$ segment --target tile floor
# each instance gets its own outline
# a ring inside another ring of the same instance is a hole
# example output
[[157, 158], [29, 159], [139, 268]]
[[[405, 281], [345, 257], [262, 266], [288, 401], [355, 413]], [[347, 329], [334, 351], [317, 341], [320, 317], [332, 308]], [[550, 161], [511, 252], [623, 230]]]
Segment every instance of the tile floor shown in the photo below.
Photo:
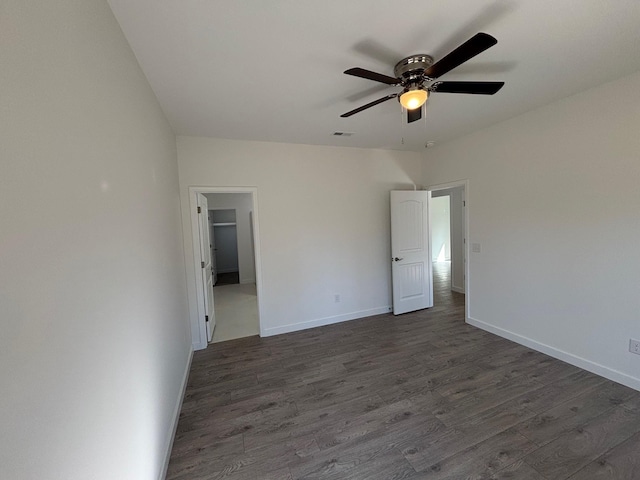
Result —
[[227, 341], [259, 334], [259, 326], [256, 285], [252, 284], [239, 284], [216, 286], [214, 290], [214, 299], [216, 322], [212, 343]]

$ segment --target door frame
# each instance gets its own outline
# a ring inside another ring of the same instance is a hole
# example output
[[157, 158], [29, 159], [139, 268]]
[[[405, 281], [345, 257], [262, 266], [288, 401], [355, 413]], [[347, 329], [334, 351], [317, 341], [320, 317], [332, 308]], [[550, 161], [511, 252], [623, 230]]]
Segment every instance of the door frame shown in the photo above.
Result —
[[[470, 290], [469, 286], [471, 281], [470, 259], [469, 255], [470, 251], [469, 232], [469, 200], [470, 196], [469, 189], [469, 179], [465, 179], [451, 182], [427, 186], [426, 189], [431, 192], [459, 187], [464, 187], [464, 199], [465, 203], [464, 214], [464, 239], [465, 237], [464, 249], [466, 261], [464, 265], [464, 270], [465, 280], [464, 284], [465, 304], [465, 322], [469, 324], [471, 298], [469, 294]], [[431, 230], [429, 234], [431, 237]]]
[[207, 348], [206, 335], [206, 325], [204, 317], [204, 286], [199, 247], [199, 227], [197, 213], [197, 194], [230, 193], [251, 193], [253, 217], [253, 240], [257, 297], [258, 317], [260, 336], [264, 336], [264, 331], [262, 323], [262, 306], [263, 302], [262, 285], [262, 274], [259, 229], [258, 196], [257, 187], [228, 187], [206, 186], [189, 186], [188, 191], [190, 206], [191, 228], [193, 247], [193, 259], [195, 270], [196, 296], [196, 308], [198, 319], [199, 338], [206, 340], [198, 345], [194, 345], [195, 350]]

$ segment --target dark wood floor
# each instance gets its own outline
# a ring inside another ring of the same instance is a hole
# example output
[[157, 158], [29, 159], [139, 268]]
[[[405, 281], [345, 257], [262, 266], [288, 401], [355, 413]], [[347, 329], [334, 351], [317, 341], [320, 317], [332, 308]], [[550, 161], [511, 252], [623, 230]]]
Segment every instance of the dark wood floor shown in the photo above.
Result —
[[235, 284], [239, 284], [239, 272], [231, 272], [227, 273], [217, 273], [217, 281], [215, 286], [219, 286]]
[[489, 479], [546, 480], [640, 479], [640, 393], [465, 324], [464, 296], [449, 291], [447, 268], [435, 275], [436, 306], [428, 310], [399, 316], [383, 315], [265, 339], [254, 337], [218, 344], [195, 354], [167, 477], [172, 480], [227, 479], [275, 480], [300, 479]]

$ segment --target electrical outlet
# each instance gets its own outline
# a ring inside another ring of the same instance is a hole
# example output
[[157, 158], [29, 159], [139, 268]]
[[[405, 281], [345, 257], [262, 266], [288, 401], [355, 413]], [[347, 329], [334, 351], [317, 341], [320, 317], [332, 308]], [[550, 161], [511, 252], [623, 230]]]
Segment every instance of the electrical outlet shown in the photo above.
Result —
[[479, 243], [472, 243], [471, 245], [471, 249], [473, 253], [481, 253], [481, 244]]
[[629, 344], [629, 351], [632, 353], [640, 355], [640, 341], [638, 340], [630, 339]]
[[337, 294], [335, 295], [334, 296], [334, 302], [336, 303], [340, 303], [341, 299], [340, 300], [340, 296], [341, 295]]

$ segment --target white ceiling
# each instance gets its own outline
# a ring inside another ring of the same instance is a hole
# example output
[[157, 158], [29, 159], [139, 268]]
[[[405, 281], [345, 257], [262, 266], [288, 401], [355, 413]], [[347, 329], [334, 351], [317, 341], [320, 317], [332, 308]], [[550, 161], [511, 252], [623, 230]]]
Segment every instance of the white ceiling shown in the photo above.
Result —
[[[176, 134], [297, 143], [422, 151], [427, 141], [443, 142], [640, 69], [640, 0], [519, 0], [515, 1], [428, 0], [108, 0]], [[341, 73], [348, 68], [358, 66], [392, 76], [395, 62], [415, 52], [431, 54], [437, 60], [479, 31], [496, 36], [498, 44], [439, 79], [505, 81], [505, 87], [494, 96], [434, 93], [428, 101], [426, 120], [407, 125], [394, 99], [346, 119], [339, 115], [399, 89]], [[334, 131], [356, 132], [349, 138], [331, 136]]]

